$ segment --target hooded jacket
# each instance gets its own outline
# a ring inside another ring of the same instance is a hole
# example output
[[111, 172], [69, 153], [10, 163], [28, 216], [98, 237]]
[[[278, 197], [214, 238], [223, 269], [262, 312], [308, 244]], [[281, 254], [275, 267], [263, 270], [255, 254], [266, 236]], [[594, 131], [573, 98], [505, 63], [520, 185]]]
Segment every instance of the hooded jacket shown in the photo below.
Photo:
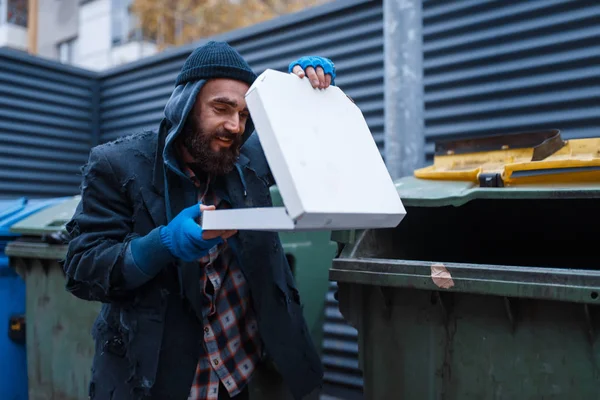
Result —
[[[204, 355], [201, 315], [202, 308], [198, 264], [174, 259], [160, 241], [159, 228], [165, 225], [183, 209], [197, 203], [196, 187], [180, 168], [173, 145], [205, 81], [177, 85], [167, 104], [158, 130], [128, 136], [93, 148], [83, 172], [80, 203], [67, 227], [71, 238], [64, 264], [68, 291], [80, 298], [104, 303], [92, 329], [95, 347], [89, 391], [90, 399], [187, 399], [199, 357]], [[240, 231], [228, 241], [248, 282], [264, 348], [296, 399], [301, 399], [321, 384], [323, 372], [319, 357], [307, 329], [297, 288], [277, 233], [269, 232]], [[269, 188], [274, 182], [250, 119], [246, 124], [240, 156], [235, 168], [217, 181], [218, 194], [235, 208], [272, 206]]]

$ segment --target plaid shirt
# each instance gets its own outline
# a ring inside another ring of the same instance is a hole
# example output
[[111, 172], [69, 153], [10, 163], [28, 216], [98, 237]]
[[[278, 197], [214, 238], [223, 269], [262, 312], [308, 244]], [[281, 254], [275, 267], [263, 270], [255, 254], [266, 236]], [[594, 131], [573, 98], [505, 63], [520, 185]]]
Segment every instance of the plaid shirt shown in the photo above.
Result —
[[[225, 242], [210, 249], [208, 255], [199, 260], [201, 271], [201, 285], [204, 297], [203, 317], [205, 356], [200, 359], [188, 400], [219, 399], [219, 383], [220, 381], [232, 397], [240, 393], [244, 388], [261, 357], [261, 343], [258, 333], [257, 323], [251, 303], [249, 289], [243, 273], [236, 264], [234, 254]], [[217, 197], [210, 186], [210, 179], [204, 185], [189, 168], [188, 174], [198, 189], [199, 201], [206, 205], [213, 205], [217, 208], [229, 208], [228, 204]]]

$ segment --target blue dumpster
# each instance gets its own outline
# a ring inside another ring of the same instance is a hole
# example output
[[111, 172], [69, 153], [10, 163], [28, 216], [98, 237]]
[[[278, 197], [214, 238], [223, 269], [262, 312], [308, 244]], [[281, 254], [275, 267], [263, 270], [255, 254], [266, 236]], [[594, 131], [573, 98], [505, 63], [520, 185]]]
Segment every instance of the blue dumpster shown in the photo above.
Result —
[[21, 236], [10, 232], [10, 227], [21, 220], [47, 207], [65, 200], [63, 198], [38, 200], [29, 200], [25, 197], [14, 200], [0, 200], [0, 398], [8, 400], [28, 400], [28, 390], [24, 320], [25, 308], [25, 283], [9, 265], [8, 258], [5, 254], [5, 249], [8, 243]]

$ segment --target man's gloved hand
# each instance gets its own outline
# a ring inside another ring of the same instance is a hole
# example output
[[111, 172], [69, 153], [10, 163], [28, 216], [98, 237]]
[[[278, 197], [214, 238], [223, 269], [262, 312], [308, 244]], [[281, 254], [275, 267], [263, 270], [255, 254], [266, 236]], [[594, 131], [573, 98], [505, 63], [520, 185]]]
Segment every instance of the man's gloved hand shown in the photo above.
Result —
[[312, 84], [313, 88], [325, 89], [331, 85], [335, 85], [336, 72], [334, 63], [330, 59], [318, 56], [304, 56], [289, 64], [288, 72], [295, 74], [301, 78], [308, 77]]
[[160, 233], [161, 242], [165, 245], [173, 256], [187, 262], [195, 261], [206, 255], [211, 248], [223, 242], [223, 238], [219, 236], [209, 239], [203, 239], [203, 228], [195, 221], [201, 216], [201, 204], [196, 204], [180, 212], [168, 225], [161, 228]]

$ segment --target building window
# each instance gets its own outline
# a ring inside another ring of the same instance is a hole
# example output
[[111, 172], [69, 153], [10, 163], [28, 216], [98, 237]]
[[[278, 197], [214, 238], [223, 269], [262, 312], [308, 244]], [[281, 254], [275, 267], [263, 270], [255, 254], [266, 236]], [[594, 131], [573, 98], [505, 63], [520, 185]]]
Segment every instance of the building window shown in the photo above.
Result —
[[76, 49], [77, 38], [74, 38], [58, 43], [57, 47], [59, 60], [60, 62], [70, 64], [74, 62], [75, 53]]
[[124, 44], [132, 40], [140, 39], [137, 36], [138, 29], [137, 28], [137, 20], [135, 15], [131, 11], [133, 0], [112, 0], [111, 9], [111, 37], [113, 46]]
[[[28, 11], [28, 0], [1, 0], [0, 1], [4, 2], [6, 1], [6, 22], [12, 24], [24, 27], [27, 27]], [[1, 17], [0, 20], [4, 20]]]

